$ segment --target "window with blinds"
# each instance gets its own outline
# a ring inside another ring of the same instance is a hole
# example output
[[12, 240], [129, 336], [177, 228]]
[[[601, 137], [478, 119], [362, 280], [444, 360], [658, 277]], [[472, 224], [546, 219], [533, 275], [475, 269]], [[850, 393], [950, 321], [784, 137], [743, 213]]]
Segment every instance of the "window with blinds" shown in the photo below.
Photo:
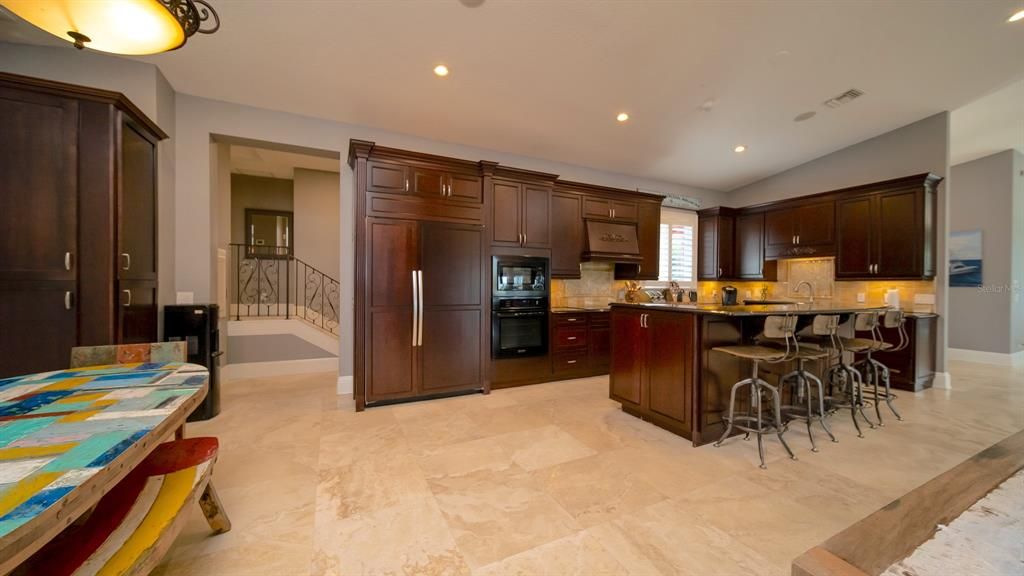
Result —
[[661, 215], [660, 234], [659, 281], [667, 283], [673, 281], [684, 287], [692, 287], [696, 286], [695, 262], [697, 217], [695, 213], [680, 210], [668, 209], [663, 209]]

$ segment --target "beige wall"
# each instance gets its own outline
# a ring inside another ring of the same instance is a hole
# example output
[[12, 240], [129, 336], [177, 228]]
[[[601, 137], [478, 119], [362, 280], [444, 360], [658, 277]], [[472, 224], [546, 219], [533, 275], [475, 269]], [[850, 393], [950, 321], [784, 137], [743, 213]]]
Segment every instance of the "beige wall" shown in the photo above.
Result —
[[295, 169], [294, 174], [295, 255], [335, 279], [340, 280], [340, 252], [341, 248], [340, 235], [340, 177], [339, 173], [302, 169]]
[[[247, 208], [290, 212], [295, 210], [293, 180], [265, 177], [242, 174], [231, 174], [230, 194], [231, 198], [230, 233], [230, 243], [243, 245], [246, 241], [245, 220], [245, 212]], [[298, 225], [292, 226], [298, 234]]]

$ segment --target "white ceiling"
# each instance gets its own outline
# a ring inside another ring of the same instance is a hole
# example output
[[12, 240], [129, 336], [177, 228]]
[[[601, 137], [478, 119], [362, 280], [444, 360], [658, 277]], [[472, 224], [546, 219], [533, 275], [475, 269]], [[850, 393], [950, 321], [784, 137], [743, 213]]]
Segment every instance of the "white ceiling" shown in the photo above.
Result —
[[951, 116], [951, 127], [950, 146], [951, 164], [958, 164], [980, 158], [1012, 148], [1024, 153], [1024, 79], [1003, 89], [972, 102], [965, 106], [954, 111]]
[[232, 173], [246, 174], [250, 175], [293, 180], [295, 168], [318, 170], [337, 173], [340, 169], [340, 159], [309, 155], [265, 148], [236, 145], [232, 144], [230, 148], [230, 164]]
[[[176, 90], [200, 96], [414, 134], [423, 137], [713, 189], [730, 190], [938, 112], [955, 109], [1024, 77], [1024, 22], [1009, 24], [1004, 20], [1020, 6], [1020, 0], [960, 1], [934, 0], [869, 1], [591, 2], [515, 2], [506, 0], [362, 1], [288, 1], [236, 2], [212, 0], [223, 24], [215, 35], [193, 37], [182, 50], [142, 59], [157, 63]], [[823, 101], [854, 86], [867, 95], [835, 111], [821, 106]], [[452, 71], [445, 80], [433, 76], [432, 67], [443, 61]], [[817, 117], [795, 124], [793, 117], [805, 111], [817, 111]], [[632, 118], [622, 126], [613, 119], [622, 110]], [[710, 113], [699, 109], [710, 98], [716, 102]], [[749, 148], [741, 156], [732, 151], [737, 143]]]

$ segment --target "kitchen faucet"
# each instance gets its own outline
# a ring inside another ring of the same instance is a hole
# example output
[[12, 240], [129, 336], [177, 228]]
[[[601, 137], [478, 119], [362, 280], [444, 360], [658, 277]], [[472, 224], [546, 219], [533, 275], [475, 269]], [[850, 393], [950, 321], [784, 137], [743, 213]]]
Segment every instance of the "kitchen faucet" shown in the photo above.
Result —
[[807, 285], [809, 292], [809, 298], [811, 303], [815, 302], [814, 301], [814, 286], [808, 281], [802, 281], [798, 283], [794, 291], [798, 293], [802, 285]]

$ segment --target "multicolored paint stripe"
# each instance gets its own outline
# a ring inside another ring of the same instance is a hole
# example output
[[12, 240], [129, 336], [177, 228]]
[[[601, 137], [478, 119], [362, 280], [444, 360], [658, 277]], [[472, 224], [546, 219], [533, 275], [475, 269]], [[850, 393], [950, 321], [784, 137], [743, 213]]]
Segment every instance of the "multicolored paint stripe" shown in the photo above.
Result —
[[0, 380], [0, 536], [6, 535], [61, 501], [78, 486], [108, 465], [160, 424], [205, 385], [208, 375], [204, 367], [178, 362], [141, 362], [84, 367]]

